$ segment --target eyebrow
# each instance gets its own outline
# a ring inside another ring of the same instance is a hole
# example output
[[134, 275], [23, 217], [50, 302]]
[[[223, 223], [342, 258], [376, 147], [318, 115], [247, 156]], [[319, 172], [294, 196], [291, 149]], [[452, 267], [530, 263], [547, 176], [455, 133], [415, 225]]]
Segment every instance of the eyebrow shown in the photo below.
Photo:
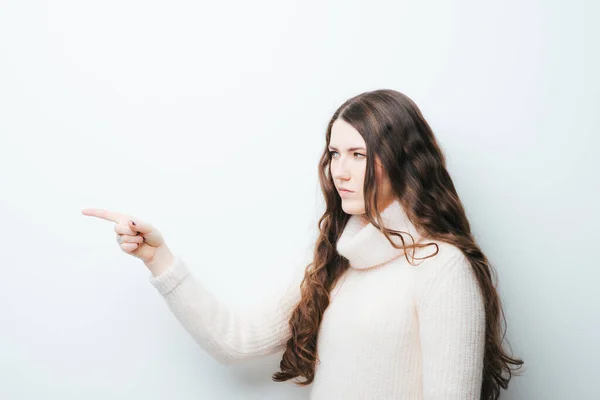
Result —
[[[350, 147], [352, 148], [348, 148], [347, 151], [363, 150], [365, 151], [367, 150], [363, 147]], [[338, 151], [338, 149], [332, 146], [328, 146], [328, 147], [330, 150], [334, 150]]]

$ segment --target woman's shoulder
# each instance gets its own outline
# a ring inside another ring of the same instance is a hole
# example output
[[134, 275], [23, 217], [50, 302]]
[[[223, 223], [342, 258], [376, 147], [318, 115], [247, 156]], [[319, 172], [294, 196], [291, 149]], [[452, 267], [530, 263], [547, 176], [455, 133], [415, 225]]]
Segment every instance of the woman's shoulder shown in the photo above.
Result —
[[463, 263], [468, 262], [468, 259], [460, 248], [452, 243], [431, 239], [427, 239], [422, 242], [426, 247], [421, 248], [419, 252], [419, 257], [424, 258], [423, 263], [427, 263], [432, 266], [439, 268], [458, 262], [462, 262]]
[[422, 249], [428, 254], [436, 253], [435, 255], [422, 261], [413, 268], [414, 276], [413, 287], [415, 296], [417, 303], [421, 303], [423, 299], [427, 299], [431, 297], [433, 293], [439, 292], [442, 288], [453, 287], [456, 289], [465, 285], [476, 285], [476, 279], [469, 260], [459, 247], [450, 243], [434, 240], [424, 241], [424, 243], [434, 242], [437, 246], [432, 245]]
[[459, 247], [451, 243], [429, 239], [423, 241], [423, 244], [428, 244], [428, 246], [421, 248], [415, 256], [419, 258], [414, 261], [415, 267], [414, 271], [420, 278], [424, 285], [440, 276], [453, 270], [460, 269], [469, 268], [470, 264], [469, 260]]

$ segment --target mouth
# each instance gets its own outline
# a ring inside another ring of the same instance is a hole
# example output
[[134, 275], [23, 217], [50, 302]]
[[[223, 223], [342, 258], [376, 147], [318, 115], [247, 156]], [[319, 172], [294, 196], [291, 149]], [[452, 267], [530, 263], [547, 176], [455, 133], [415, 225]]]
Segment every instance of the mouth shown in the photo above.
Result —
[[337, 190], [340, 192], [343, 193], [352, 193], [354, 192], [347, 189], [341, 188]]

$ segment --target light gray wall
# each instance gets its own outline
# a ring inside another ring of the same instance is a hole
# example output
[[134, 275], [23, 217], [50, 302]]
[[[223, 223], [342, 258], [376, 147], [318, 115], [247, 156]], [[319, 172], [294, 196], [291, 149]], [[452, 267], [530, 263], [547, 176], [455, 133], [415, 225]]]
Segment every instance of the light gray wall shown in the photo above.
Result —
[[350, 1], [168, 2], [121, 1], [9, 1], [0, 2], [0, 240], [3, 284], [0, 293], [0, 399], [306, 399], [308, 390], [269, 381], [280, 359], [273, 357], [229, 369], [213, 361], [183, 331], [150, 284], [143, 264], [119, 250], [111, 223], [81, 216], [81, 208], [100, 207], [128, 213], [153, 223], [211, 291], [234, 307], [254, 307], [286, 281], [310, 252], [321, 205], [316, 169], [328, 117], [343, 100], [362, 91], [385, 87], [403, 91], [419, 104], [446, 152], [450, 170], [478, 240], [498, 272], [513, 351], [527, 362], [525, 375], [512, 380], [506, 399], [594, 399], [599, 347], [598, 241], [600, 90], [598, 44], [598, 2]]

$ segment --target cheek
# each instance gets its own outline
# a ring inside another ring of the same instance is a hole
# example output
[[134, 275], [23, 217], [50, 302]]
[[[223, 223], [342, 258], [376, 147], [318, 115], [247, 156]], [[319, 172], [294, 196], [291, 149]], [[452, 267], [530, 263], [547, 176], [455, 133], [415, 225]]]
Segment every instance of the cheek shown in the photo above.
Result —
[[359, 165], [354, 169], [353, 174], [356, 178], [357, 180], [364, 181], [364, 180], [366, 173], [366, 166], [362, 165], [363, 166]]

